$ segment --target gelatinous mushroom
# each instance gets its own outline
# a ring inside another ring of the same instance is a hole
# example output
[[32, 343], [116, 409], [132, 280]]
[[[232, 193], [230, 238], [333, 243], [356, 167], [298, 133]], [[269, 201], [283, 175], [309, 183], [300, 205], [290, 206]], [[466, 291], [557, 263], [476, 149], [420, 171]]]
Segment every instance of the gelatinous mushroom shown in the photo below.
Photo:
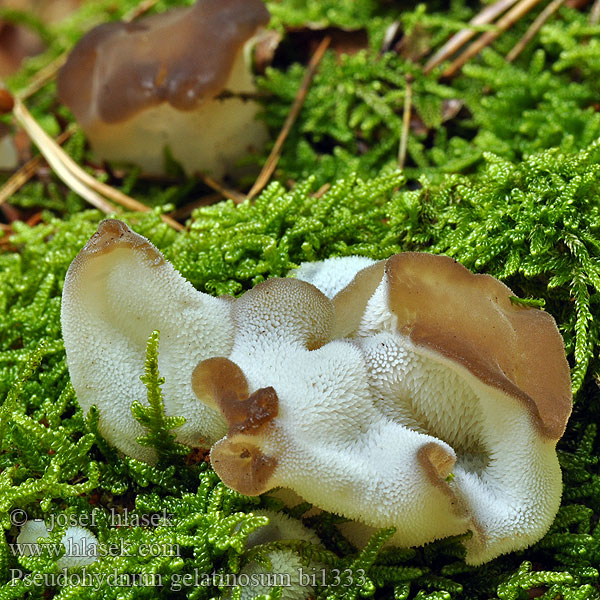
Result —
[[[60, 541], [66, 552], [56, 561], [59, 569], [83, 567], [90, 565], [98, 559], [98, 539], [89, 529], [78, 526], [68, 526]], [[40, 537], [46, 539], [50, 537], [50, 532], [44, 520], [40, 519], [27, 520], [22, 526], [16, 540], [20, 555], [29, 556], [40, 556], [41, 549], [37, 541]]]
[[68, 271], [63, 289], [61, 321], [69, 370], [79, 403], [86, 413], [94, 403], [100, 408], [100, 432], [113, 444], [128, 455], [147, 461], [154, 460], [154, 451], [138, 444], [135, 439], [146, 431], [131, 415], [131, 403], [135, 400], [146, 403], [146, 390], [139, 377], [144, 371], [146, 342], [153, 329], [160, 329], [159, 370], [167, 378], [163, 387], [166, 414], [184, 416], [187, 422], [175, 431], [179, 442], [207, 448], [225, 433], [225, 425], [218, 412], [195, 397], [191, 385], [191, 373], [200, 360], [228, 353], [233, 343], [233, 323], [230, 317], [230, 302], [197, 291], [181, 277], [148, 240], [132, 231], [121, 221], [109, 219], [102, 222], [94, 235], [73, 261]]
[[562, 486], [555, 446], [563, 433], [572, 407], [569, 371], [562, 339], [550, 314], [510, 302], [512, 290], [489, 275], [475, 275], [451, 258], [421, 253], [402, 253], [387, 260], [378, 287], [360, 271], [350, 285], [333, 298], [337, 313], [346, 315], [339, 329], [359, 343], [371, 376], [370, 381], [378, 409], [390, 419], [447, 442], [457, 454], [450, 486], [470, 514], [473, 536], [466, 544], [468, 561], [477, 564], [491, 559], [499, 554], [531, 545], [547, 531], [559, 507]]
[[149, 16], [131, 23], [117, 22], [100, 25], [86, 34], [73, 50], [59, 74], [58, 91], [60, 99], [69, 106], [88, 137], [95, 152], [102, 159], [139, 164], [147, 174], [164, 173], [164, 151], [167, 147], [172, 156], [190, 174], [203, 170], [218, 177], [251, 148], [258, 148], [266, 139], [265, 126], [255, 120], [258, 105], [245, 97], [255, 91], [251, 69], [251, 46], [259, 29], [269, 21], [269, 14], [261, 0], [198, 0], [194, 6]]
[[[276, 585], [282, 585], [282, 600], [303, 600], [314, 596], [314, 585], [316, 581], [324, 581], [326, 572], [321, 564], [313, 562], [307, 565], [303, 561], [297, 551], [290, 548], [282, 548], [263, 551], [271, 564], [271, 568], [266, 567], [255, 560], [251, 560], [242, 567], [237, 579], [242, 584], [241, 600], [250, 600], [258, 595], [269, 594]], [[252, 510], [254, 516], [268, 517], [269, 523], [253, 531], [248, 537], [246, 544], [248, 550], [273, 542], [285, 540], [301, 540], [319, 546], [321, 542], [314, 532], [303, 526], [301, 522], [284, 514], [266, 510]]]
[[333, 305], [315, 286], [293, 279], [270, 279], [247, 292], [232, 305], [237, 334], [230, 357], [202, 361], [193, 374], [194, 390], [199, 397], [212, 396], [229, 425], [227, 436], [211, 448], [211, 463], [225, 484], [245, 494], [256, 495], [278, 486], [290, 488], [316, 506], [379, 527], [394, 525], [408, 546], [467, 531], [468, 519], [446, 480], [455, 461], [454, 451], [446, 443], [425, 433], [409, 429], [385, 417], [374, 404], [367, 371], [360, 347], [346, 340], [329, 341], [335, 316]]
[[[70, 267], [63, 294], [63, 330], [72, 380], [83, 408], [98, 403], [104, 435], [127, 454], [148, 459], [134, 439], [143, 433], [130, 415], [131, 402], [145, 397], [137, 376], [143, 371], [145, 342], [152, 329], [161, 330], [160, 365], [168, 414], [185, 416], [188, 420], [178, 439], [191, 445], [212, 444], [210, 462], [225, 483], [243, 494], [256, 495], [279, 485], [294, 491], [316, 506], [375, 527], [396, 527], [396, 542], [407, 547], [472, 530], [473, 536], [465, 542], [468, 562], [476, 565], [509, 551], [524, 548], [541, 538], [550, 526], [560, 504], [561, 474], [555, 449], [571, 411], [570, 377], [561, 337], [550, 314], [511, 302], [512, 290], [488, 275], [475, 275], [450, 258], [420, 253], [404, 253], [380, 262], [340, 259], [298, 269], [295, 279], [273, 279], [263, 282], [234, 301], [212, 298], [198, 292], [184, 281], [149, 242], [117, 221], [105, 221]], [[318, 278], [331, 299], [311, 283], [298, 278]]]

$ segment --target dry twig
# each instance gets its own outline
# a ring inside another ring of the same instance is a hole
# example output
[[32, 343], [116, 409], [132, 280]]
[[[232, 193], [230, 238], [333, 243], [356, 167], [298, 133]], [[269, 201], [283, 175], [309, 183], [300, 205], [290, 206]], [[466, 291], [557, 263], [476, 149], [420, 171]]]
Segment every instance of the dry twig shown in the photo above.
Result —
[[443, 73], [443, 77], [452, 77], [469, 59], [477, 54], [484, 48], [490, 44], [502, 33], [508, 29], [522, 17], [537, 5], [541, 0], [522, 0], [496, 22], [494, 31], [490, 31], [483, 34], [479, 39], [475, 41], [458, 57], [453, 62]]
[[324, 183], [318, 190], [312, 194], [311, 194], [313, 198], [320, 199], [324, 194], [328, 192], [331, 187], [331, 183]]
[[84, 185], [72, 172], [72, 167], [79, 168], [76, 164], [42, 129], [19, 99], [15, 99], [15, 105], [13, 111], [14, 117], [38, 148], [50, 166], [61, 180], [70, 188], [95, 207], [106, 213], [115, 212], [115, 207], [108, 203], [106, 199]]
[[[0, 204], [2, 204], [22, 187], [28, 181], [36, 174], [38, 168], [43, 160], [43, 155], [37, 155], [29, 160], [12, 175], [4, 184], [0, 189]], [[62, 145], [73, 133], [73, 128], [69, 128], [60, 134], [56, 139], [57, 144]]]
[[402, 128], [398, 156], [398, 165], [399, 169], [403, 169], [405, 164], [406, 158], [408, 138], [410, 130], [410, 125], [412, 106], [412, 79], [408, 75], [406, 78], [406, 84], [404, 102]]
[[197, 200], [179, 207], [168, 215], [175, 219], [180, 220], [189, 218], [195, 209], [214, 204], [220, 201], [222, 197], [220, 193], [212, 193], [202, 197]]
[[219, 182], [209, 176], [204, 174], [200, 174], [199, 177], [206, 185], [215, 191], [219, 193], [222, 197], [233, 200], [237, 204], [242, 202], [246, 199], [245, 195], [241, 193], [231, 189], [224, 186]]
[[[447, 59], [477, 34], [474, 28], [467, 28], [460, 31], [450, 38], [442, 48], [431, 57], [424, 67], [424, 73], [427, 73]], [[475, 26], [488, 24], [505, 11], [517, 2], [517, 0], [499, 0], [491, 5], [486, 7], [470, 21], [470, 25]]]
[[283, 127], [276, 140], [272, 150], [258, 177], [247, 196], [248, 199], [253, 199], [266, 185], [270, 179], [275, 169], [280, 157], [283, 145], [290, 131], [300, 112], [309, 89], [310, 85], [320, 63], [331, 40], [331, 37], [325, 37], [319, 45], [311, 58], [306, 72]]
[[590, 25], [597, 25], [600, 21], [600, 0], [595, 0], [589, 15], [589, 21]]
[[133, 8], [123, 17], [123, 21], [128, 22], [133, 20], [141, 16], [157, 4], [158, 0], [142, 0], [137, 6]]
[[32, 79], [28, 86], [23, 90], [16, 95], [20, 100], [24, 100], [34, 94], [55, 77], [59, 69], [66, 61], [68, 51], [65, 51], [47, 65], [38, 71]]
[[523, 50], [539, 31], [546, 21], [558, 10], [565, 0], [554, 0], [548, 5], [547, 5], [534, 21], [525, 34], [510, 51], [506, 57], [507, 62], [512, 62]]
[[[71, 189], [95, 207], [106, 213], [115, 212], [115, 208], [108, 199], [130, 210], [142, 212], [146, 212], [150, 210], [147, 206], [112, 187], [97, 180], [86, 172], [49, 136], [42, 129], [21, 101], [17, 97], [13, 111], [15, 118], [31, 139], [60, 179]], [[161, 215], [162, 220], [177, 230], [182, 230], [184, 226], [165, 215]]]

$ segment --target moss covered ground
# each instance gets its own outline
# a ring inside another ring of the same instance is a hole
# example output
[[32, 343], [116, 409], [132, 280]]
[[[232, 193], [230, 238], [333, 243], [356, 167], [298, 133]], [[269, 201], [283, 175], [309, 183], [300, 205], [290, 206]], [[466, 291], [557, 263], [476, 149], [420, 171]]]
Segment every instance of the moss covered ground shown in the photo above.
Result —
[[[463, 0], [422, 5], [371, 0], [273, 0], [267, 3], [287, 47], [260, 81], [265, 95], [263, 117], [275, 136], [283, 125], [306, 68], [293, 53], [292, 34], [307, 23], [366, 32], [367, 42], [350, 56], [328, 51], [309, 90], [305, 105], [285, 144], [274, 179], [252, 204], [227, 201], [195, 209], [184, 232], [176, 233], [158, 215], [198, 200], [208, 190], [198, 181], [144, 182], [133, 169], [121, 180], [108, 173], [100, 174], [111, 184], [154, 207], [152, 212], [121, 215], [136, 231], [148, 237], [200, 291], [237, 294], [270, 276], [283, 276], [300, 262], [353, 254], [381, 258], [409, 249], [449, 254], [474, 271], [490, 273], [508, 284], [517, 295], [553, 314], [564, 337], [572, 374], [575, 407], [567, 431], [558, 448], [564, 476], [563, 504], [548, 534], [530, 549], [501, 557], [481, 567], [465, 566], [460, 540], [450, 539], [409, 550], [380, 548], [391, 532], [381, 531], [361, 553], [336, 530], [337, 517], [325, 514], [304, 521], [319, 534], [323, 547], [287, 542], [303, 556], [347, 575], [315, 590], [321, 600], [389, 599], [540, 598], [579, 600], [600, 597], [600, 470], [598, 459], [600, 304], [600, 26], [589, 24], [589, 5], [564, 4], [515, 61], [508, 64], [504, 57], [532, 23], [545, 2], [467, 64], [453, 80], [440, 80], [438, 71], [427, 75], [401, 51], [380, 52], [387, 28], [398, 20], [409, 44], [435, 50], [481, 8]], [[282, 508], [272, 497], [247, 498], [225, 488], [203, 459], [184, 454], [172, 442], [160, 413], [160, 380], [155, 368], [156, 346], [150, 343], [145, 379], [152, 410], [139, 412], [164, 459], [156, 468], [117, 454], [97, 433], [97, 414], [82, 415], [70, 384], [60, 329], [60, 295], [67, 267], [103, 217], [47, 174], [24, 185], [9, 201], [24, 217], [35, 216], [35, 226], [16, 220], [0, 245], [0, 518], [5, 533], [0, 541], [0, 598], [235, 598], [241, 591], [216, 584], [173, 586], [185, 573], [236, 573], [246, 559], [244, 539], [264, 521], [252, 515], [253, 508]], [[145, 585], [88, 585], [71, 580], [48, 587], [14, 573], [57, 574], [56, 556], [16, 557], [11, 547], [18, 532], [15, 510], [37, 519], [64, 513], [82, 521], [97, 514], [94, 532], [103, 543], [125, 544], [132, 552], [101, 558], [89, 570], [97, 575], [134, 574], [147, 577]], [[42, 66], [70, 45], [91, 25], [126, 14], [134, 2], [90, 2], [67, 21], [45, 32], [51, 47], [8, 83], [15, 92], [25, 86]], [[57, 102], [52, 81], [28, 101], [29, 108], [51, 134], [57, 134], [73, 118]], [[107, 511], [125, 508], [142, 514], [166, 510], [173, 515], [174, 526], [111, 528]], [[411, 80], [415, 121], [409, 133], [405, 170], [396, 169], [407, 77]], [[84, 136], [77, 132], [64, 147], [81, 164], [89, 164]], [[134, 550], [149, 541], [180, 549], [178, 557], [164, 551], [145, 557]], [[286, 511], [300, 518], [309, 507], [300, 505]], [[175, 3], [162, 0], [151, 10], [162, 10]], [[449, 115], [449, 102], [460, 108]], [[363, 569], [367, 578], [351, 577]], [[159, 575], [164, 585], [151, 585]]]

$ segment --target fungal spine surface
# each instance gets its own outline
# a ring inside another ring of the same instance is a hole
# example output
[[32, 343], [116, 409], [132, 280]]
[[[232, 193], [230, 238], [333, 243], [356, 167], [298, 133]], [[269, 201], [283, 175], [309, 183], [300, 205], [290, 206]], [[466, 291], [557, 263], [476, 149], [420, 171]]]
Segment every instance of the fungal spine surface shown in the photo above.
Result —
[[147, 461], [154, 457], [134, 441], [142, 428], [131, 418], [130, 403], [145, 396], [137, 376], [142, 372], [145, 341], [151, 330], [161, 330], [160, 369], [166, 380], [164, 390], [166, 411], [188, 419], [177, 439], [192, 446], [211, 446], [210, 461], [226, 485], [244, 494], [257, 495], [280, 485], [317, 506], [377, 528], [395, 526], [397, 543], [408, 547], [472, 530], [473, 536], [465, 542], [468, 563], [477, 564], [536, 542], [548, 529], [560, 504], [561, 474], [555, 449], [571, 411], [570, 379], [562, 339], [550, 314], [511, 303], [512, 290], [488, 275], [475, 275], [448, 257], [406, 252], [383, 261], [337, 259], [299, 268], [295, 278], [269, 279], [234, 300], [213, 298], [192, 289], [149, 242], [116, 220], [105, 221], [70, 267], [63, 294], [63, 329], [71, 378], [83, 409], [97, 403], [104, 435], [124, 452]]
[[136, 438], [146, 432], [131, 414], [132, 401], [146, 403], [146, 389], [139, 379], [144, 370], [146, 342], [153, 330], [160, 329], [159, 368], [166, 381], [163, 386], [166, 414], [186, 417], [186, 423], [175, 431], [178, 441], [192, 446], [209, 447], [225, 433], [225, 424], [216, 410], [198, 400], [191, 388], [191, 372], [199, 360], [229, 352], [233, 342], [233, 328], [229, 302], [199, 292], [179, 275], [150, 242], [132, 231], [121, 221], [110, 219], [102, 222], [95, 234], [72, 262], [66, 276], [62, 297], [61, 322], [70, 376], [80, 404], [85, 413], [95, 404], [100, 408], [99, 428], [106, 439], [126, 454], [151, 463], [155, 458], [154, 450], [137, 444]]

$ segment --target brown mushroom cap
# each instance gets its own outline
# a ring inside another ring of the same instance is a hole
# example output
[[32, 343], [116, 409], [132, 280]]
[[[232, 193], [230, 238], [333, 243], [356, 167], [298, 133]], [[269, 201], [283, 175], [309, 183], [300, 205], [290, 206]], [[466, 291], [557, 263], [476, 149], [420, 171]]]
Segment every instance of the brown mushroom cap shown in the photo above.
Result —
[[96, 117], [109, 124], [126, 120], [145, 109], [166, 101], [178, 110], [192, 110], [201, 102], [214, 96], [222, 90], [230, 74], [236, 55], [258, 27], [269, 22], [269, 14], [261, 0], [199, 0], [193, 7], [176, 9], [163, 14], [153, 15], [132, 23], [117, 22], [100, 25], [84, 36], [71, 53], [58, 78], [58, 91], [60, 99], [71, 108], [77, 119], [83, 125]]
[[258, 495], [268, 489], [270, 480], [277, 463], [276, 458], [265, 455], [257, 444], [262, 434], [271, 427], [279, 409], [279, 400], [273, 387], [261, 388], [250, 395], [246, 378], [241, 369], [228, 358], [216, 357], [199, 362], [192, 375], [192, 388], [199, 399], [216, 404], [228, 424], [227, 436], [215, 444], [211, 451], [211, 463], [225, 484], [241, 493], [248, 495]]
[[97, 230], [94, 234], [88, 241], [80, 253], [73, 261], [74, 265], [78, 265], [81, 262], [87, 259], [89, 255], [97, 255], [112, 252], [119, 248], [128, 248], [134, 250], [143, 252], [152, 262], [156, 266], [164, 264], [165, 260], [162, 255], [147, 239], [131, 230], [125, 223], [117, 219], [105, 219], [99, 225]]
[[489, 275], [474, 274], [449, 257], [407, 252], [393, 256], [385, 263], [389, 286], [389, 306], [398, 319], [398, 330], [416, 344], [434, 351], [460, 364], [483, 382], [523, 401], [532, 415], [534, 422], [544, 435], [552, 439], [559, 439], [563, 433], [572, 408], [572, 399], [569, 370], [562, 339], [553, 318], [547, 312], [511, 303], [510, 297], [515, 295], [507, 286]]

